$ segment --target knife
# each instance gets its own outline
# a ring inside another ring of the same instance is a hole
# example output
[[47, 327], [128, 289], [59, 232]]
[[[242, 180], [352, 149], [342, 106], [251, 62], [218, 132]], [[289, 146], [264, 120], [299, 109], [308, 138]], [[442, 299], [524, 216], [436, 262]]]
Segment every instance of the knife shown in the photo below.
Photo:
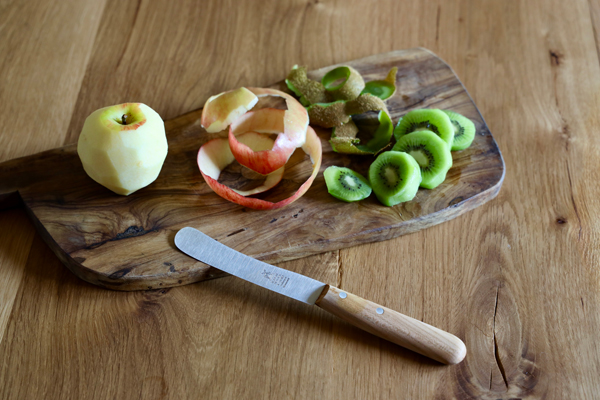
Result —
[[313, 279], [260, 261], [229, 248], [194, 228], [186, 227], [178, 231], [175, 237], [175, 245], [184, 253], [204, 263], [257, 285], [310, 305], [315, 305], [372, 334], [445, 364], [456, 364], [463, 360], [466, 354], [466, 347], [460, 339], [449, 333], [348, 292]]

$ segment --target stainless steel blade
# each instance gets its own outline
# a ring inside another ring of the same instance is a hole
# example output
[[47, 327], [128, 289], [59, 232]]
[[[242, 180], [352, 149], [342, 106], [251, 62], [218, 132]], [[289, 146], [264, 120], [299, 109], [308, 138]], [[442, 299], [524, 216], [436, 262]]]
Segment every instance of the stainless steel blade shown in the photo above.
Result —
[[236, 251], [220, 243], [194, 228], [187, 227], [179, 230], [175, 237], [175, 244], [184, 253], [204, 263], [262, 287], [308, 304], [314, 305], [326, 284], [297, 273], [286, 270], [260, 261]]

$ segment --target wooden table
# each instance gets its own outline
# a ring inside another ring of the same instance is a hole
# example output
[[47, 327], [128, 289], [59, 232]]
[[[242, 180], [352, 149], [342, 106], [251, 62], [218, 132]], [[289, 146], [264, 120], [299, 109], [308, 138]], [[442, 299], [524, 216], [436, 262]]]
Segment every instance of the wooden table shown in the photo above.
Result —
[[243, 85], [263, 86], [279, 81], [296, 62], [313, 69], [387, 51], [423, 45], [451, 64], [482, 112], [503, 153], [507, 169], [504, 185], [497, 199], [457, 219], [411, 235], [285, 263], [281, 266], [338, 286], [456, 334], [465, 341], [469, 352], [463, 363], [446, 367], [358, 330], [324, 312], [265, 291], [231, 277], [171, 289], [124, 293], [99, 289], [74, 277], [43, 243], [21, 208], [0, 213], [0, 398], [29, 399], [128, 399], [191, 398], [272, 399], [513, 398], [587, 399], [600, 397], [600, 124], [599, 2], [595, 1], [357, 1], [238, 1], [133, 1], [19, 0], [0, 3], [0, 161], [75, 142], [86, 116], [99, 107], [129, 101], [149, 103], [165, 120], [202, 106], [209, 95]]

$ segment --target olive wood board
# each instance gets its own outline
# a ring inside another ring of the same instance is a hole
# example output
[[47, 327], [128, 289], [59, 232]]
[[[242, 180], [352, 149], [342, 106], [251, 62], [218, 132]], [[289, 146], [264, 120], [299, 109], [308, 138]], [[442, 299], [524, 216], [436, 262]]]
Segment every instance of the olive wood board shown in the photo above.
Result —
[[[184, 226], [195, 227], [224, 244], [253, 257], [271, 263], [276, 263], [361, 244], [385, 240], [426, 228], [456, 217], [494, 198], [499, 191], [504, 177], [504, 163], [498, 147], [479, 111], [459, 79], [445, 62], [427, 49], [415, 48], [376, 55], [345, 63], [357, 69], [367, 81], [384, 78], [392, 67], [398, 67], [396, 94], [386, 102], [394, 124], [408, 111], [419, 108], [436, 108], [453, 110], [473, 120], [478, 131], [473, 143], [468, 149], [453, 153], [453, 164], [444, 183], [432, 190], [420, 189], [414, 200], [391, 207], [381, 205], [373, 195], [362, 201], [351, 203], [340, 202], [328, 194], [322, 171], [330, 165], [346, 166], [365, 174], [374, 156], [343, 155], [333, 152], [328, 142], [330, 130], [315, 128], [323, 144], [323, 158], [320, 172], [307, 193], [295, 202], [281, 209], [265, 211], [252, 210], [224, 200], [212, 191], [204, 181], [197, 167], [196, 158], [199, 147], [208, 140], [225, 133], [207, 134], [200, 125], [201, 109], [165, 122], [170, 151], [158, 179], [150, 185], [128, 196], [117, 195], [95, 182], [85, 174], [76, 151], [76, 144], [0, 163], [0, 210], [23, 204], [39, 232], [61, 261], [79, 278], [101, 287], [118, 290], [142, 290], [182, 285], [223, 276], [222, 272], [195, 261], [177, 250], [174, 244], [175, 233]], [[288, 162], [283, 180], [272, 190], [257, 197], [278, 201], [294, 192], [311, 173], [311, 161], [301, 150], [297, 150]], [[241, 169], [234, 166], [223, 172], [224, 183], [235, 186]], [[319, 79], [333, 66], [310, 72], [310, 78]], [[287, 90], [281, 81], [271, 87]]]

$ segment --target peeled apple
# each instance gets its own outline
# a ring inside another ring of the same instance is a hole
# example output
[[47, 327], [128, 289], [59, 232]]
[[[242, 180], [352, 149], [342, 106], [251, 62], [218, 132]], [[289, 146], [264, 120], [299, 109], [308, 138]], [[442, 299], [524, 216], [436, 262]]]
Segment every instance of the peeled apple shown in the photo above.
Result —
[[95, 111], [86, 119], [78, 141], [77, 151], [85, 171], [93, 180], [120, 195], [128, 195], [152, 183], [158, 176], [167, 154], [168, 148], [164, 124], [159, 114], [143, 103], [126, 103], [107, 107]]

